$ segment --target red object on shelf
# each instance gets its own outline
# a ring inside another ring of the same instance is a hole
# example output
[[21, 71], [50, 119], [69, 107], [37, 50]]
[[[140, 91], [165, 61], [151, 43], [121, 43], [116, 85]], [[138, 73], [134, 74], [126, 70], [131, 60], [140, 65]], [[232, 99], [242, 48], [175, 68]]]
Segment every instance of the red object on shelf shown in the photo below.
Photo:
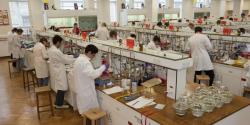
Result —
[[227, 22], [223, 20], [221, 21], [221, 25], [226, 25]]
[[134, 39], [130, 38], [132, 39], [127, 39], [126, 42], [127, 42], [127, 46], [129, 49], [133, 49], [134, 47]]
[[199, 24], [202, 24], [203, 22], [203, 20], [201, 18], [197, 20], [198, 25]]
[[232, 19], [236, 22], [238, 22], [240, 20], [237, 18]]
[[171, 25], [168, 26], [170, 27], [168, 27], [170, 31], [174, 31], [174, 27], [171, 23]]
[[82, 40], [85, 41], [86, 41], [87, 35], [87, 33], [86, 32], [82, 32]]
[[224, 28], [223, 30], [223, 34], [226, 35], [231, 35], [232, 29], [230, 28]]

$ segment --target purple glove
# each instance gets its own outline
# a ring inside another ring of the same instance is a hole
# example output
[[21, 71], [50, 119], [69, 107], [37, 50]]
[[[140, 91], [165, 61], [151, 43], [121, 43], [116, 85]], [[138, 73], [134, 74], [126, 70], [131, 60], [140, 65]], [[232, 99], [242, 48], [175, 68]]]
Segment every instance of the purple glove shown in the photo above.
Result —
[[109, 64], [104, 64], [105, 68], [105, 72], [107, 72], [109, 68]]

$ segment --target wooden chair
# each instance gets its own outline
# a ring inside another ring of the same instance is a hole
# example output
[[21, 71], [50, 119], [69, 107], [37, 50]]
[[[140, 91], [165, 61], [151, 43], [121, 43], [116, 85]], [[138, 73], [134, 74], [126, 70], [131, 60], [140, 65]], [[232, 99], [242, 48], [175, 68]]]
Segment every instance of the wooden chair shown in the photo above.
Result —
[[248, 87], [244, 87], [243, 96], [244, 97], [246, 97], [247, 94], [250, 94], [250, 88]]
[[8, 60], [8, 65], [10, 80], [15, 72], [13, 71], [11, 71], [11, 65], [14, 63], [18, 64], [16, 63], [18, 63], [18, 59], [12, 59]]
[[[40, 119], [40, 114], [41, 112], [45, 112], [50, 111], [53, 117], [54, 115], [54, 111], [52, 101], [51, 90], [49, 86], [45, 86], [43, 87], [39, 87], [35, 88], [36, 98], [37, 106], [37, 110], [39, 121]], [[48, 95], [49, 103], [49, 104], [44, 105], [40, 105], [40, 103], [39, 96], [41, 95]], [[46, 107], [50, 109], [44, 110], [40, 110], [40, 108], [46, 108]]]
[[104, 125], [108, 125], [108, 121], [106, 112], [105, 112], [98, 108], [94, 108], [92, 109], [91, 109], [86, 112], [85, 112], [82, 114], [84, 125], [87, 125], [87, 119], [91, 120], [91, 125], [96, 125], [98, 121], [99, 120], [103, 118], [104, 118]]
[[206, 81], [208, 84], [210, 79], [208, 75], [196, 75], [196, 81], [198, 81], [199, 85], [201, 81]]
[[30, 90], [30, 86], [33, 86], [35, 89], [35, 83], [33, 75], [34, 70], [35, 72], [34, 68], [24, 68], [22, 69], [23, 75], [23, 81], [24, 89], [28, 88], [28, 92]]

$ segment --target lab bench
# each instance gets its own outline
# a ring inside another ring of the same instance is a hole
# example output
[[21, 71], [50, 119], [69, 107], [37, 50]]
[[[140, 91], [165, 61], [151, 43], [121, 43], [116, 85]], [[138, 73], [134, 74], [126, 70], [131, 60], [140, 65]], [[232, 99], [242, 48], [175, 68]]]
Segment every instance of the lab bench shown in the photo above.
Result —
[[[236, 95], [241, 96], [242, 96], [244, 86], [243, 85], [241, 81], [242, 76], [246, 75], [245, 74], [244, 69], [242, 67], [229, 65], [227, 64], [216, 62], [218, 63], [213, 63], [214, 69], [216, 75], [214, 81], [216, 85], [217, 80], [221, 82], [220, 85], [227, 86], [230, 91], [231, 92]], [[187, 81], [193, 81], [194, 76], [194, 72], [193, 68], [189, 68], [187, 71]]]
[[[164, 87], [159, 85], [154, 87], [154, 101], [157, 103], [166, 105], [166, 107], [162, 110], [155, 109], [154, 106], [151, 106], [139, 109], [135, 109], [127, 105], [122, 96], [127, 93], [122, 92], [109, 95], [105, 94], [102, 87], [97, 87], [98, 98], [101, 108], [107, 112], [109, 120], [109, 125], [128, 125], [130, 122], [130, 125], [213, 125], [234, 125], [238, 124], [243, 125], [248, 125], [249, 116], [247, 116], [250, 110], [250, 100], [239, 96], [235, 96], [230, 104], [225, 104], [222, 108], [216, 109], [211, 113], [205, 113], [202, 117], [198, 118], [194, 117], [190, 110], [186, 115], [181, 117], [176, 115], [173, 107], [172, 106], [175, 102], [174, 100], [167, 97], [163, 94]], [[139, 92], [143, 87], [138, 87]]]
[[8, 38], [7, 40], [8, 36], [2, 35], [0, 37], [0, 57], [3, 57], [10, 56], [8, 48]]

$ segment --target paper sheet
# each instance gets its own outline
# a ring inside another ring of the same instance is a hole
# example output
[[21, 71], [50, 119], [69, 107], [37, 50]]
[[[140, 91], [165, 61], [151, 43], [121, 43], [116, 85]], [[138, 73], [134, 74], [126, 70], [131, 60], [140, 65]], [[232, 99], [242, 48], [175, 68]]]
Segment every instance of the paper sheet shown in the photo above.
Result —
[[137, 108], [141, 108], [145, 106], [146, 106], [154, 101], [153, 99], [148, 99], [144, 97], [140, 97], [136, 99], [127, 103], [126, 104], [134, 108], [139, 109]]
[[163, 104], [157, 104], [155, 107], [155, 108], [160, 110], [164, 109], [165, 105]]
[[124, 91], [122, 90], [124, 89], [118, 86], [113, 87], [108, 89], [106, 89], [102, 91], [109, 95], [112, 94], [120, 92]]

